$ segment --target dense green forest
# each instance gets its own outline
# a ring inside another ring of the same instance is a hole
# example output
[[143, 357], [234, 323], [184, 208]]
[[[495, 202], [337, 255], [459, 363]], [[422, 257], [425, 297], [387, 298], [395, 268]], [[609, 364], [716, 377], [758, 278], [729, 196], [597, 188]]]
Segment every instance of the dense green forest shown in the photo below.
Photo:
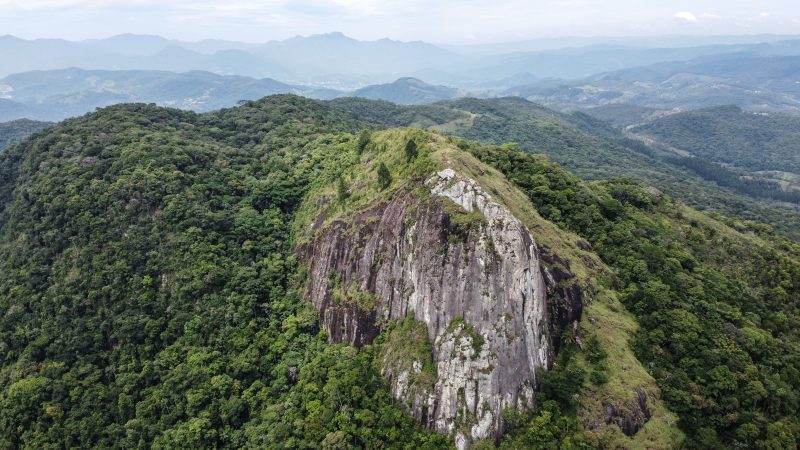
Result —
[[688, 168], [707, 179], [712, 180], [722, 186], [726, 186], [753, 197], [758, 197], [777, 200], [791, 203], [800, 204], [800, 187], [785, 189], [777, 182], [759, 177], [750, 176], [747, 172], [743, 173], [697, 157], [672, 156], [664, 159], [674, 164]]
[[0, 123], [0, 151], [9, 146], [20, 141], [24, 138], [42, 130], [51, 124], [47, 122], [41, 122], [24, 119], [17, 120], [3, 123]]
[[636, 132], [651, 135], [677, 148], [713, 162], [721, 162], [752, 171], [776, 170], [800, 174], [800, 119], [794, 116], [776, 113], [760, 113], [746, 112], [735, 106], [723, 106], [683, 112], [665, 116], [635, 128]]
[[615, 269], [617, 288], [627, 309], [635, 314], [642, 328], [634, 340], [638, 358], [651, 368], [670, 407], [680, 415], [681, 428], [688, 434], [687, 446], [691, 448], [797, 448], [800, 424], [797, 420], [800, 402], [800, 245], [771, 234], [766, 240], [746, 236], [763, 230], [744, 227], [736, 231], [673, 201], [661, 193], [622, 178], [585, 184], [539, 155], [527, 155], [513, 148], [487, 149], [464, 143], [464, 147], [499, 169], [528, 194], [542, 216], [586, 238], [604, 261]]
[[[699, 209], [769, 224], [789, 236], [796, 238], [800, 237], [800, 212], [797, 207], [782, 205], [762, 195], [751, 196], [756, 190], [737, 189], [743, 182], [733, 186], [717, 182], [682, 164], [677, 164], [643, 142], [627, 138], [609, 124], [583, 113], [561, 114], [520, 98], [506, 98], [482, 100], [468, 98], [420, 106], [400, 106], [389, 103], [347, 98], [334, 100], [333, 104], [379, 126], [408, 126], [428, 128], [448, 134], [494, 144], [514, 142], [525, 152], [546, 154], [558, 163], [583, 179], [597, 180], [620, 176], [630, 177], [654, 186], [681, 201]], [[774, 189], [767, 188], [767, 194], [775, 193]]]
[[[293, 221], [310, 185], [336, 171], [327, 155], [346, 152], [350, 161], [371, 143], [365, 130], [414, 123], [487, 141], [486, 145], [451, 137], [458, 146], [501, 171], [528, 196], [542, 218], [580, 236], [610, 270], [607, 278], [594, 281], [615, 292], [640, 326], [631, 344], [639, 360], [655, 378], [668, 407], [677, 414], [688, 447], [791, 449], [800, 441], [800, 248], [768, 226], [698, 212], [637, 181], [612, 177], [613, 155], [632, 155], [622, 167], [640, 175], [659, 166], [634, 165], [645, 157], [576, 129], [568, 121], [502, 122], [512, 104], [497, 112], [471, 100], [398, 110], [379, 102], [318, 102], [291, 96], [277, 96], [212, 113], [200, 114], [145, 105], [119, 105], [59, 124], [0, 154], [0, 448], [448, 448], [452, 440], [417, 425], [391, 395], [374, 362], [378, 346], [357, 349], [328, 343], [314, 313], [300, 297], [304, 269], [294, 255]], [[538, 411], [505, 417], [510, 432], [500, 445], [506, 448], [587, 448], [596, 445], [579, 419], [582, 388], [613, 383], [607, 377], [613, 351], [566, 333], [554, 368], [541, 380]], [[599, 181], [584, 182], [546, 157], [518, 149], [553, 153]], [[515, 145], [494, 145], [511, 134], [531, 139]], [[397, 172], [384, 174], [388, 187]]]
[[346, 122], [324, 106], [292, 97], [205, 116], [141, 105], [117, 106], [60, 125], [31, 142], [9, 149], [0, 162], [0, 347], [0, 446], [34, 448], [230, 448], [253, 447], [310, 448], [380, 447], [389, 441], [398, 447], [444, 446], [447, 440], [416, 425], [392, 400], [368, 353], [328, 344], [294, 287], [297, 265], [291, 249], [290, 219], [317, 167], [297, 163], [310, 157], [315, 139], [349, 139], [329, 133], [346, 128]]

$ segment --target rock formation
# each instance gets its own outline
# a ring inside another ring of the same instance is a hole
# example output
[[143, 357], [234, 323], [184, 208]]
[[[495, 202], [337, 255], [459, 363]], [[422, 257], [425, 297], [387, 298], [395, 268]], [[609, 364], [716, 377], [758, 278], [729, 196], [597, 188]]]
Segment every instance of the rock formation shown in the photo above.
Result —
[[[416, 419], [439, 431], [453, 434], [458, 448], [466, 448], [472, 440], [499, 437], [503, 430], [502, 412], [507, 406], [524, 410], [533, 407], [538, 374], [552, 363], [553, 345], [549, 336], [561, 334], [559, 328], [580, 318], [580, 292], [558, 284], [570, 275], [568, 271], [545, 269], [535, 238], [522, 222], [474, 181], [447, 167], [425, 181], [395, 191], [387, 200], [375, 201], [346, 218], [340, 218], [315, 231], [316, 236], [299, 250], [309, 265], [308, 299], [316, 306], [321, 324], [332, 341], [360, 346], [371, 343], [390, 323], [410, 316], [425, 329], [417, 343], [410, 334], [390, 334], [384, 346], [383, 372], [390, 380], [395, 397], [405, 402]], [[548, 291], [567, 307], [549, 314]]]

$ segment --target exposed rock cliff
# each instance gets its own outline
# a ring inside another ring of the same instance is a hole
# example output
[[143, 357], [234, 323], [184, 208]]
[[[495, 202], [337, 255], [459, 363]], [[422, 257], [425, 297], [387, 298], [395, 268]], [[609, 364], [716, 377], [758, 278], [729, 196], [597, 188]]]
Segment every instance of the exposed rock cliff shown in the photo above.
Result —
[[[411, 317], [422, 324], [427, 333], [418, 333], [414, 344], [409, 332], [389, 336], [383, 361], [383, 373], [390, 379], [395, 396], [405, 402], [417, 419], [437, 430], [454, 434], [458, 448], [465, 448], [471, 440], [498, 436], [502, 431], [502, 411], [508, 407], [526, 409], [533, 406], [538, 373], [551, 365], [553, 348], [549, 336], [561, 334], [550, 323], [564, 326], [580, 317], [580, 293], [562, 282], [572, 275], [565, 269], [545, 269], [534, 237], [524, 224], [473, 180], [445, 167], [423, 182], [396, 190], [389, 198], [369, 204], [348, 220], [336, 220], [319, 230], [314, 240], [300, 249], [309, 264], [308, 298], [317, 308], [321, 323], [331, 340], [359, 346], [372, 342], [389, 322]], [[548, 305], [548, 291], [559, 301], [551, 323]], [[409, 342], [429, 352], [408, 351]]]

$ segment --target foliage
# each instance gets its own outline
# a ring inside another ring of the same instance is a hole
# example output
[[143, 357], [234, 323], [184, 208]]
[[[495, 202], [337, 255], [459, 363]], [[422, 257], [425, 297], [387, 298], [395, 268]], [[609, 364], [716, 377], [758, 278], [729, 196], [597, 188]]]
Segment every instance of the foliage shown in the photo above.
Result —
[[525, 152], [546, 154], [556, 162], [583, 179], [597, 180], [623, 176], [642, 181], [659, 189], [691, 206], [740, 218], [770, 224], [783, 233], [795, 239], [800, 237], [800, 211], [775, 201], [765, 201], [764, 196], [744, 190], [736, 190], [717, 184], [716, 180], [672, 160], [659, 158], [654, 148], [637, 140], [626, 138], [620, 131], [601, 121], [581, 113], [569, 115], [561, 114], [520, 98], [509, 98], [483, 100], [467, 98], [419, 106], [399, 106], [384, 102], [359, 99], [340, 99], [330, 102], [335, 108], [353, 113], [363, 120], [383, 127], [410, 126], [433, 129], [452, 135], [496, 145], [512, 142]]
[[337, 182], [337, 198], [340, 203], [346, 201], [349, 196], [349, 193], [347, 185], [344, 180], [344, 178], [340, 176]]
[[41, 131], [51, 125], [51, 123], [34, 121], [25, 119], [10, 121], [11, 122], [0, 123], [0, 151], [9, 146], [20, 141], [25, 138], [33, 134]]
[[[540, 156], [527, 155], [511, 147], [490, 148], [475, 145], [469, 149], [482, 160], [500, 169], [530, 197], [540, 214], [587, 239], [604, 261], [616, 270], [616, 281], [627, 309], [635, 314], [641, 326], [634, 343], [639, 358], [650, 367], [670, 407], [679, 414], [681, 428], [687, 433], [690, 447], [770, 448], [777, 441], [796, 442], [800, 426], [797, 420], [800, 403], [800, 297], [800, 247], [764, 229], [737, 224], [750, 234], [761, 233], [762, 238], [743, 234], [673, 202], [660, 192], [621, 178], [587, 185]], [[603, 358], [589, 345], [587, 360], [601, 362]]]
[[323, 134], [352, 128], [347, 118], [318, 103], [292, 97], [280, 97], [207, 116], [137, 104], [117, 106], [55, 126], [37, 138], [7, 150], [0, 158], [0, 389], [0, 447], [147, 448], [329, 448], [348, 447], [443, 448], [449, 440], [417, 425], [392, 398], [373, 362], [375, 353], [327, 343], [297, 292], [303, 280], [293, 253], [292, 219], [310, 181], [317, 179], [319, 166], [308, 161], [322, 142], [349, 142], [349, 135]]
[[416, 142], [412, 139], [407, 142], [404, 149], [406, 160], [410, 162], [417, 157], [418, 153], [417, 146]]
[[357, 143], [358, 155], [362, 154], [365, 150], [371, 139], [370, 134], [368, 130], [362, 130], [359, 134]]
[[381, 190], [385, 189], [391, 185], [392, 181], [392, 177], [390, 172], [388, 168], [385, 163], [381, 162], [378, 168], [377, 172], [378, 180], [378, 184]]
[[[418, 426], [392, 397], [375, 363], [387, 349], [378, 345], [361, 349], [329, 344], [299, 294], [306, 279], [292, 252], [301, 235], [293, 222], [309, 223], [300, 203], [334, 199], [345, 178], [356, 187], [344, 206], [354, 209], [374, 198], [376, 173], [380, 190], [431, 174], [430, 142], [447, 139], [415, 130], [391, 130], [374, 134], [361, 156], [353, 146], [354, 132], [376, 125], [338, 106], [289, 96], [279, 96], [204, 115], [143, 105], [116, 106], [58, 125], [0, 154], [0, 447], [203, 448], [445, 448], [450, 439]], [[609, 282], [641, 325], [633, 343], [638, 357], [651, 371], [694, 448], [793, 448], [798, 442], [800, 401], [800, 248], [765, 226], [722, 217], [716, 220], [678, 204], [657, 190], [620, 177], [587, 184], [542, 156], [526, 154], [513, 145], [494, 147], [458, 140], [458, 145], [507, 176], [527, 197], [542, 217], [582, 237], [613, 271]], [[582, 391], [591, 385], [613, 386], [618, 355], [603, 335], [589, 335], [582, 350], [566, 332], [553, 369], [540, 375], [539, 409], [528, 414], [510, 412], [505, 420], [512, 429], [500, 445], [509, 448], [583, 448], [596, 444], [575, 417]], [[595, 136], [589, 140], [565, 123], [542, 120], [534, 130], [551, 152], [561, 140], [567, 158], [599, 160], [618, 151]], [[416, 338], [397, 344], [398, 333], [380, 337], [406, 355], [428, 352], [420, 327], [402, 322], [391, 329]], [[500, 121], [485, 103], [468, 100], [452, 103], [486, 116], [478, 132], [487, 133]], [[341, 298], [368, 310], [377, 299], [342, 285]], [[432, 104], [426, 112], [438, 119], [462, 120], [466, 114]], [[411, 139], [420, 144], [418, 158], [405, 163], [404, 146]], [[531, 228], [540, 243], [548, 240], [549, 221]], [[457, 226], [475, 227], [481, 218], [455, 214]], [[486, 189], [499, 199], [508, 193], [487, 182]], [[515, 133], [525, 132], [524, 122], [504, 124]], [[484, 167], [471, 176], [496, 176], [496, 170]], [[535, 118], [539, 113], [532, 106], [521, 105]], [[309, 199], [319, 185], [328, 189]], [[586, 251], [587, 265], [598, 258]], [[596, 143], [598, 156], [586, 156]], [[470, 336], [477, 352], [483, 344]], [[603, 308], [619, 307], [596, 300]]]
[[775, 113], [760, 113], [746, 112], [735, 106], [720, 106], [668, 115], [636, 128], [635, 131], [654, 136], [660, 140], [680, 149], [690, 152], [696, 156], [710, 161], [728, 164], [755, 172], [767, 170], [789, 171], [800, 174], [800, 119], [795, 116]]

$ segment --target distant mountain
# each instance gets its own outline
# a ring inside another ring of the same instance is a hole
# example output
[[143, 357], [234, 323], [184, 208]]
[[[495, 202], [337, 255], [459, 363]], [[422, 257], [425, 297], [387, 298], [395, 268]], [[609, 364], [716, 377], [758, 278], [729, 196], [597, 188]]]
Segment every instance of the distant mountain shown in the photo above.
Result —
[[463, 68], [459, 71], [475, 79], [505, 78], [520, 73], [528, 72], [540, 78], [580, 79], [597, 74], [661, 63], [670, 64], [708, 56], [745, 52], [756, 55], [772, 56], [800, 54], [800, 40], [768, 43], [723, 45], [709, 45], [689, 47], [653, 48], [610, 45], [567, 48], [543, 51], [506, 53], [487, 56], [480, 59], [468, 67]]
[[403, 42], [386, 39], [374, 41], [357, 41], [338, 32], [257, 44], [222, 41], [183, 42], [155, 36], [125, 34], [106, 39], [75, 42], [63, 40], [25, 40], [9, 36], [0, 37], [0, 53], [4, 56], [0, 63], [0, 76], [27, 71], [62, 69], [70, 67], [97, 70], [152, 70], [183, 71], [202, 70], [224, 75], [236, 75], [279, 78], [301, 82], [325, 81], [334, 86], [338, 81], [345, 87], [386, 81], [397, 78], [398, 74], [408, 74], [431, 67], [446, 67], [465, 58], [430, 44], [419, 42]]
[[226, 40], [207, 40], [191, 42], [168, 39], [156, 35], [126, 34], [118, 35], [103, 39], [95, 39], [83, 41], [83, 43], [112, 52], [129, 55], [146, 56], [154, 54], [170, 46], [179, 46], [202, 54], [212, 54], [220, 51], [237, 49], [242, 50], [258, 45]]
[[524, 52], [535, 52], [548, 51], [568, 48], [610, 46], [637, 48], [683, 48], [716, 45], [738, 45], [771, 43], [789, 40], [798, 39], [799, 35], [781, 35], [761, 34], [759, 35], [680, 35], [646, 36], [590, 37], [557, 37], [543, 38], [519, 41], [484, 44], [460, 45], [448, 45], [442, 47], [458, 54], [483, 56]]
[[670, 63], [663, 63], [601, 75], [595, 78], [604, 81], [651, 82], [665, 82], [677, 76], [689, 74], [730, 80], [749, 86], [766, 88], [771, 90], [786, 91], [800, 94], [800, 60], [800, 56], [763, 56], [750, 53], [715, 55], [684, 62]]
[[685, 62], [662, 63], [607, 73], [575, 81], [547, 80], [509, 89], [503, 92], [508, 95], [517, 95], [549, 105], [564, 108], [584, 108], [610, 104], [624, 103], [660, 109], [693, 109], [732, 104], [751, 110], [775, 111], [800, 113], [800, 56], [763, 56], [750, 53], [736, 53], [709, 56]]
[[451, 87], [431, 85], [415, 78], [402, 78], [388, 84], [372, 85], [353, 91], [344, 91], [280, 82], [270, 78], [259, 79], [231, 75], [225, 76], [203, 71], [195, 71], [178, 73], [163, 71], [139, 70], [114, 71], [73, 69], [34, 71], [11, 75], [0, 80], [0, 122], [22, 118], [50, 121], [56, 121], [90, 112], [97, 108], [120, 103], [139, 102], [202, 112], [233, 106], [243, 100], [256, 100], [272, 94], [289, 93], [323, 100], [346, 96], [351, 96], [390, 101], [401, 104], [423, 104], [465, 96], [466, 92]]
[[41, 120], [60, 120], [67, 117], [79, 115], [99, 107], [128, 102], [143, 102], [198, 111], [206, 111], [233, 106], [240, 100], [251, 100], [278, 93], [292, 93], [321, 98], [331, 98], [339, 94], [307, 87], [291, 85], [271, 79], [256, 79], [238, 76], [222, 76], [207, 72], [198, 71], [182, 73], [158, 71], [91, 71], [79, 69], [68, 69], [53, 71], [38, 71], [12, 75], [0, 80], [0, 92], [6, 99], [0, 102], [0, 121], [24, 117]]
[[[76, 42], [54, 39], [23, 40], [10, 36], [0, 37], [0, 76], [36, 70], [54, 70], [76, 67], [89, 70], [155, 70], [178, 71], [202, 70], [225, 74], [233, 74], [257, 77], [290, 77], [290, 72], [273, 61], [255, 56], [237, 48], [220, 49], [210, 52], [202, 52], [204, 45], [183, 43], [152, 36], [123, 35], [104, 40]], [[208, 44], [204, 50], [211, 50], [214, 45]], [[233, 54], [226, 52], [234, 50], [241, 52]]]
[[463, 91], [451, 87], [430, 85], [418, 79], [408, 77], [406, 78], [401, 78], [392, 83], [369, 86], [355, 91], [351, 94], [352, 96], [379, 100], [385, 100], [399, 104], [421, 104], [432, 103], [438, 101], [452, 99], [464, 95]]
[[403, 42], [387, 39], [372, 41], [359, 41], [348, 37], [341, 33], [331, 33], [302, 37], [296, 37], [282, 41], [272, 41], [252, 50], [255, 55], [273, 60], [290, 69], [304, 81], [323, 80], [351, 79], [369, 82], [396, 78], [398, 74], [408, 74], [428, 68], [443, 67], [464, 61], [465, 58], [424, 42]]
[[220, 74], [279, 79], [290, 84], [308, 84], [340, 90], [350, 90], [371, 84], [386, 83], [401, 77], [416, 77], [430, 82], [470, 89], [500, 90], [546, 78], [578, 79], [601, 73], [659, 63], [688, 61], [694, 58], [736, 52], [745, 52], [762, 56], [800, 55], [800, 40], [777, 41], [775, 36], [697, 40], [667, 38], [638, 42], [621, 41], [567, 40], [541, 45], [518, 43], [492, 45], [473, 51], [445, 48], [420, 41], [404, 42], [387, 39], [360, 41], [336, 32], [255, 44], [220, 40], [188, 42], [147, 35], [124, 34], [108, 38], [76, 42], [56, 39], [25, 40], [9, 36], [0, 37], [0, 76], [35, 70], [53, 70], [77, 67], [89, 70], [161, 70], [177, 72], [200, 70]]
[[43, 130], [53, 124], [46, 122], [42, 122], [24, 119], [8, 122], [0, 123], [0, 152], [5, 148], [20, 141], [25, 138], [35, 133]]

